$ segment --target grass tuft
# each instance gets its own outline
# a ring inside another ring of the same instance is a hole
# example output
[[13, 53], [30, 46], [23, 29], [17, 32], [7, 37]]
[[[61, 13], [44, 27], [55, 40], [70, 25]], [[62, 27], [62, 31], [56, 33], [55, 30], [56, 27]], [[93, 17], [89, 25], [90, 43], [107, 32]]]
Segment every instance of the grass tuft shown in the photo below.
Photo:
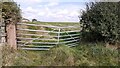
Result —
[[104, 47], [103, 44], [98, 44], [100, 43], [94, 44], [90, 43], [92, 44], [81, 44], [78, 46], [70, 48], [67, 46], [63, 45], [59, 45], [53, 48], [50, 49], [52, 50], [46, 51], [32, 51], [22, 50], [14, 51], [12, 52], [8, 47], [7, 49], [5, 48], [7, 47], [3, 48], [7, 50], [3, 50], [3, 58], [4, 60], [3, 65], [5, 66], [9, 66], [7, 65], [12, 66], [118, 66], [118, 51], [116, 50], [112, 50]]

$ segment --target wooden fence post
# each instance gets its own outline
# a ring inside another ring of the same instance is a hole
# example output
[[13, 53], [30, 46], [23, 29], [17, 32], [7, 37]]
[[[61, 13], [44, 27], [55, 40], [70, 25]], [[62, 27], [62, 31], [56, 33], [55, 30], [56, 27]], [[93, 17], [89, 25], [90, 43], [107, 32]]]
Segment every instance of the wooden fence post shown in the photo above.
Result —
[[6, 26], [6, 30], [7, 40], [7, 44], [10, 45], [11, 48], [16, 49], [17, 49], [17, 45], [16, 36], [16, 24], [14, 23], [8, 23]]

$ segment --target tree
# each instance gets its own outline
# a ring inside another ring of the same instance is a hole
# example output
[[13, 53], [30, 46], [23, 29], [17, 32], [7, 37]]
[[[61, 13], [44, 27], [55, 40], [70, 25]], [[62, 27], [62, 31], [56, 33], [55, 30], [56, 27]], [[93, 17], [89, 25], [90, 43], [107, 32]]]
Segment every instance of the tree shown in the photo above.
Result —
[[38, 20], [36, 19], [32, 19], [32, 22], [36, 22]]
[[[81, 25], [82, 23], [82, 35], [83, 37], [81, 38], [86, 39], [90, 39], [90, 41], [100, 41], [100, 40], [108, 42], [113, 42], [120, 41], [120, 23], [118, 21], [118, 3], [116, 2], [94, 2], [96, 3], [92, 2], [87, 4], [86, 5], [86, 11], [83, 11], [82, 16], [78, 18], [81, 18], [80, 23]], [[86, 38], [83, 38], [84, 37]]]
[[20, 10], [21, 12], [19, 5], [16, 4], [18, 3], [11, 1], [13, 0], [7, 0], [10, 2], [3, 2], [1, 3], [2, 7], [2, 17], [4, 20], [4, 22], [8, 23], [6, 22], [11, 21], [15, 23], [21, 21], [21, 14]]

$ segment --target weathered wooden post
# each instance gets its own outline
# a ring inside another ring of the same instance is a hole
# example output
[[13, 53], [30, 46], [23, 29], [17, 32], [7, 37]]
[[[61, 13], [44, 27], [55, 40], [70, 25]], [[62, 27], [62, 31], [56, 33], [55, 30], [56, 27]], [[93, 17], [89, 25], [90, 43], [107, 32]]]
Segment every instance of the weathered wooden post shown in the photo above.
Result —
[[16, 49], [17, 49], [17, 45], [16, 36], [16, 24], [12, 22], [8, 23], [7, 22], [6, 29], [6, 33], [7, 37], [6, 35], [7, 39], [7, 44], [10, 45], [11, 48]]

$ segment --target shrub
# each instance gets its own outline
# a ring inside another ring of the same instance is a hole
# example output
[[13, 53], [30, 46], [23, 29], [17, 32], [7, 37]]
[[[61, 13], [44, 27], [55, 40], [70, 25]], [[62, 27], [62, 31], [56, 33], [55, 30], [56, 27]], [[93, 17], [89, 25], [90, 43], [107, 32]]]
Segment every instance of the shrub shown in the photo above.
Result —
[[86, 37], [88, 37], [86, 38], [91, 40], [89, 41], [93, 41], [93, 42], [97, 40], [98, 41], [102, 40], [103, 41], [105, 40], [107, 42], [111, 41], [113, 42], [120, 41], [119, 39], [120, 37], [120, 23], [118, 21], [118, 3], [116, 2], [94, 2], [96, 3], [92, 2], [87, 4], [86, 5], [86, 11], [83, 11], [83, 13], [81, 17], [80, 18], [80, 22], [82, 25], [82, 35]]

